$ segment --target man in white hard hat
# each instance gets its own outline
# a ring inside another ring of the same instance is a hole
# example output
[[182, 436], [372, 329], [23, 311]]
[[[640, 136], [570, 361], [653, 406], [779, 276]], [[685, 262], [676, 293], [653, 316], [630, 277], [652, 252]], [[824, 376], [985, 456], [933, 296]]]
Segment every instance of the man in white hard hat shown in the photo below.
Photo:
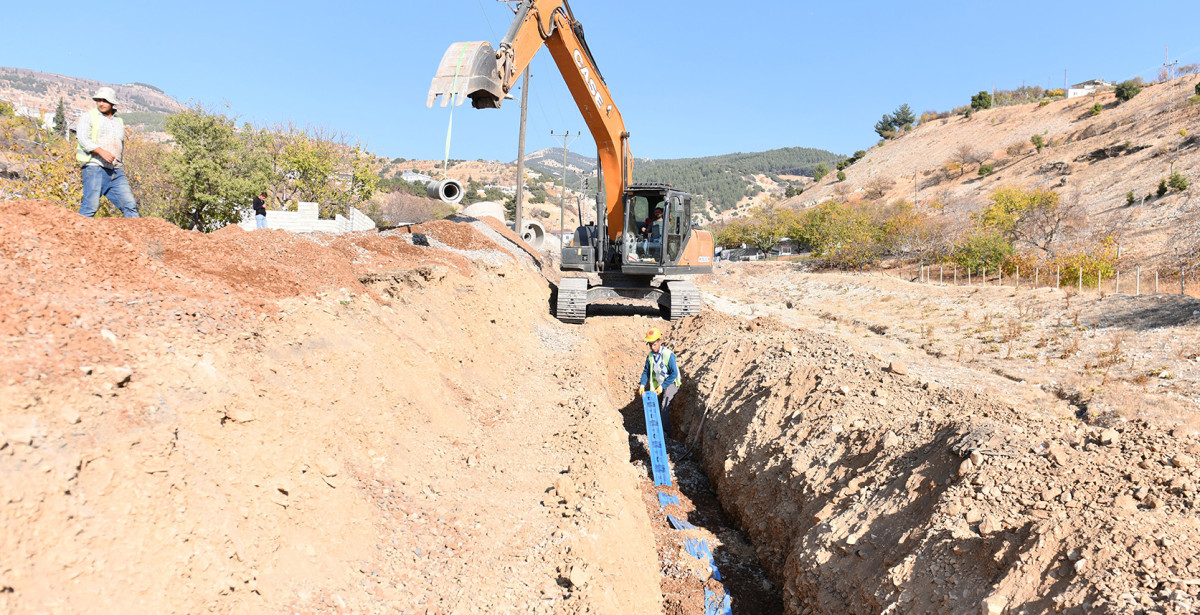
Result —
[[125, 130], [123, 120], [115, 115], [117, 104], [114, 90], [110, 87], [101, 87], [92, 95], [97, 106], [80, 117], [76, 127], [77, 140], [76, 159], [82, 167], [83, 198], [78, 212], [89, 217], [94, 217], [99, 206], [100, 197], [105, 196], [121, 211], [124, 217], [139, 217], [136, 203], [123, 169], [122, 161]]

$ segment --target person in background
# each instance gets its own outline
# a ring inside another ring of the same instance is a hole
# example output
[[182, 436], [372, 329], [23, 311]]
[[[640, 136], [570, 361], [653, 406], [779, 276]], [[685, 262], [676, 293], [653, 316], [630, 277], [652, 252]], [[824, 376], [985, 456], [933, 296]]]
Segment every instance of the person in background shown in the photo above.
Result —
[[638, 392], [639, 396], [643, 395], [648, 389], [655, 392], [659, 398], [660, 412], [664, 435], [669, 436], [669, 407], [678, 390], [681, 379], [674, 353], [663, 345], [659, 329], [653, 327], [644, 338], [650, 348], [643, 371]]
[[253, 208], [255, 213], [256, 229], [266, 229], [267, 225], [265, 204], [265, 200], [267, 196], [267, 191], [263, 190], [260, 194], [253, 199]]
[[124, 217], [139, 217], [137, 205], [123, 169], [123, 151], [125, 128], [123, 120], [116, 116], [117, 103], [114, 90], [110, 87], [101, 87], [92, 95], [97, 106], [80, 117], [76, 127], [77, 141], [76, 158], [81, 166], [83, 193], [79, 214], [93, 218], [98, 210], [101, 196], [107, 197], [122, 213]]

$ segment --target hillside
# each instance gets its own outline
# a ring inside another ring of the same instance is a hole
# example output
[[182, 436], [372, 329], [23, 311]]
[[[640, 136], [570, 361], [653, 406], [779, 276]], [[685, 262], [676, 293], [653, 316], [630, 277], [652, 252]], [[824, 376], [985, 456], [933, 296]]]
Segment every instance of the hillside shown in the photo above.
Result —
[[[1084, 205], [1092, 228], [1108, 228], [1121, 244], [1123, 254], [1146, 264], [1173, 259], [1172, 232], [1195, 214], [1195, 184], [1200, 178], [1200, 105], [1189, 102], [1199, 77], [1193, 75], [1148, 85], [1130, 101], [1119, 104], [1112, 91], [1086, 97], [1052, 101], [1044, 106], [1034, 103], [982, 110], [970, 117], [954, 116], [921, 124], [908, 133], [870, 149], [864, 158], [846, 169], [847, 180], [839, 183], [832, 174], [785, 204], [806, 208], [828, 200], [873, 200], [887, 202], [903, 198], [951, 220], [961, 221], [987, 204], [989, 194], [999, 186], [1056, 190], [1066, 199]], [[1174, 171], [1190, 179], [1192, 189], [1157, 197], [1157, 185]], [[1041, 135], [1046, 147], [1039, 153], [1030, 142], [1033, 135]], [[977, 171], [980, 162], [994, 166], [992, 173], [982, 178]], [[1129, 192], [1134, 193], [1135, 204], [1126, 205]], [[1091, 112], [1094, 104], [1101, 105], [1098, 115]]]
[[0, 67], [0, 99], [5, 99], [29, 111], [53, 114], [60, 99], [64, 101], [69, 118], [75, 118], [73, 111], [81, 111], [92, 107], [91, 96], [99, 87], [108, 86], [114, 89], [121, 105], [120, 110], [129, 125], [145, 125], [148, 132], [161, 132], [164, 116], [184, 109], [183, 105], [157, 87], [143, 83], [113, 84], [87, 79], [10, 67]]
[[[793, 147], [752, 153], [737, 153], [711, 157], [636, 161], [634, 172], [635, 181], [670, 183], [701, 197], [711, 204], [709, 208], [713, 216], [735, 208], [745, 200], [764, 192], [782, 192], [782, 185], [803, 183], [797, 176], [811, 176], [817, 165], [823, 163], [831, 167], [845, 157], [824, 150], [809, 148]], [[790, 182], [781, 176], [794, 176]]]

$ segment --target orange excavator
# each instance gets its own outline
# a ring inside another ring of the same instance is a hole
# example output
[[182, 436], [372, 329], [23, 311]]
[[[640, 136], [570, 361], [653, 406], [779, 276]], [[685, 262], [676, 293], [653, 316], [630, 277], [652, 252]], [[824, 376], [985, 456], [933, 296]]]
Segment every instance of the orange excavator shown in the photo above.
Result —
[[576, 19], [567, 0], [523, 0], [516, 9], [516, 18], [497, 49], [487, 42], [464, 42], [451, 45], [445, 54], [430, 87], [427, 105], [432, 107], [438, 96], [443, 96], [441, 106], [463, 104], [468, 97], [475, 108], [499, 108], [536, 53], [545, 45], [556, 63], [596, 143], [600, 173], [596, 223], [578, 227], [570, 244], [563, 247], [561, 270], [573, 274], [562, 278], [557, 292], [556, 317], [567, 323], [583, 323], [589, 303], [605, 299], [636, 299], [657, 304], [670, 321], [699, 312], [700, 300], [696, 287], [685, 277], [712, 272], [713, 234], [692, 226], [692, 196], [667, 184], [634, 184], [628, 131], [585, 40], [582, 25]]

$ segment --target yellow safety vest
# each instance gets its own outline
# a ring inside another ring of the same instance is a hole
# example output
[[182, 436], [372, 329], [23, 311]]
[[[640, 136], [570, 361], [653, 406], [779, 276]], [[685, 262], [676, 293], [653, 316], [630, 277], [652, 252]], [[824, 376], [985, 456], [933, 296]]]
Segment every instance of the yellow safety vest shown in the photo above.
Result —
[[[99, 130], [99, 125], [102, 115], [98, 109], [94, 108], [90, 110], [92, 118], [90, 135], [90, 139], [94, 144], [98, 138]], [[77, 140], [76, 157], [77, 161], [82, 164], [86, 164], [92, 160], [92, 154], [84, 150]], [[121, 124], [122, 132], [124, 129], [123, 118], [113, 116]]]

